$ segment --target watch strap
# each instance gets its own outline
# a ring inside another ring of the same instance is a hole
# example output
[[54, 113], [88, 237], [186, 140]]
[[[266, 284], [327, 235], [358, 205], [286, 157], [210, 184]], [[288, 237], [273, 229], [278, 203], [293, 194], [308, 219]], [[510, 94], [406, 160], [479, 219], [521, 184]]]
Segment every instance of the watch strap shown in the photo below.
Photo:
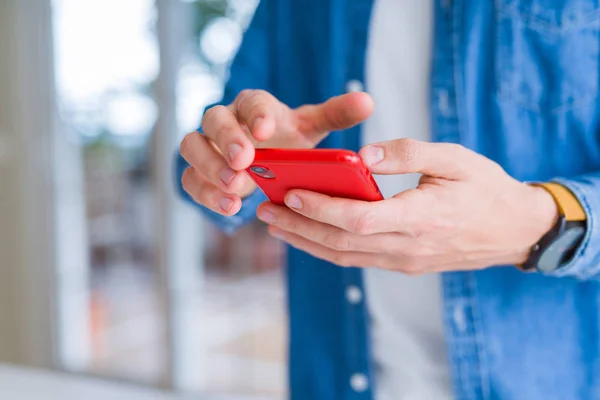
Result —
[[583, 208], [574, 194], [565, 187], [559, 184], [550, 182], [552, 183], [536, 183], [531, 185], [542, 187], [551, 194], [554, 199], [559, 211], [559, 217], [554, 227], [532, 248], [528, 259], [524, 265], [518, 266], [522, 270], [527, 271], [538, 270], [546, 272], [550, 272], [560, 267], [562, 263], [570, 259], [574, 250], [585, 233], [585, 222], [587, 218]]
[[578, 200], [572, 192], [562, 185], [552, 182], [546, 183], [537, 183], [533, 185], [543, 188], [551, 194], [555, 201], [561, 215], [565, 217], [565, 220], [569, 222], [574, 221], [584, 221], [587, 219], [585, 211]]

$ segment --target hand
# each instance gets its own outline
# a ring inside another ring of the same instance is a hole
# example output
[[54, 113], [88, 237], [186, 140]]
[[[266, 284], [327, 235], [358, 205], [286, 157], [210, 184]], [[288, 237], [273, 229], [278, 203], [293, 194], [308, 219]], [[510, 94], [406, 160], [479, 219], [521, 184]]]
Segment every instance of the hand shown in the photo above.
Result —
[[255, 148], [313, 148], [332, 131], [349, 128], [363, 121], [371, 115], [373, 108], [373, 102], [370, 96], [365, 93], [352, 93], [332, 98], [320, 105], [306, 105], [296, 109], [291, 109], [266, 92], [258, 90], [247, 90], [240, 93], [234, 102], [227, 106], [215, 106], [205, 113], [202, 124], [203, 135], [197, 132], [190, 133], [182, 141], [180, 150], [182, 157], [191, 165], [182, 176], [183, 187], [195, 201], [222, 215], [235, 215], [241, 207], [241, 199], [254, 191], [255, 185], [245, 171], [253, 162]]
[[318, 193], [299, 190], [290, 191], [285, 198], [288, 208], [266, 203], [258, 208], [258, 217], [270, 225], [269, 230], [271, 234], [308, 253], [341, 266], [376, 267], [412, 274], [484, 268], [488, 266], [521, 264], [527, 259], [531, 247], [554, 225], [558, 215], [557, 207], [551, 195], [543, 189], [518, 182], [505, 173], [499, 165], [480, 155], [454, 144], [425, 143], [404, 139], [363, 147], [360, 154], [374, 174], [422, 173], [422, 177], [417, 188], [403, 192], [387, 200], [371, 203], [329, 197]]

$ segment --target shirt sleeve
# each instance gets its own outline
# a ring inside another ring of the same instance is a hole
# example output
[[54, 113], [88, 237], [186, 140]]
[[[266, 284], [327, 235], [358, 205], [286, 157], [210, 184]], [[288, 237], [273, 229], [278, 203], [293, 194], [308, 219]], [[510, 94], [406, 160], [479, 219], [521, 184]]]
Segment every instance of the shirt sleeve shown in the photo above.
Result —
[[582, 242], [576, 251], [574, 256], [570, 262], [551, 274], [552, 276], [565, 277], [569, 276], [581, 279], [600, 279], [600, 172], [595, 172], [568, 179], [560, 178], [555, 179], [554, 181], [568, 188], [576, 197], [582, 206], [587, 216], [586, 221], [587, 226], [586, 233]]
[[[271, 91], [271, 56], [272, 24], [273, 20], [270, 16], [272, 12], [272, 0], [261, 0], [257, 8], [251, 23], [246, 31], [240, 48], [232, 63], [230, 70], [230, 77], [225, 85], [223, 99], [216, 104], [210, 105], [207, 109], [219, 104], [227, 105], [233, 102], [238, 93], [245, 89], [260, 89]], [[195, 203], [182, 187], [181, 180], [183, 172], [190, 165], [177, 153], [175, 163], [175, 177], [177, 190], [182, 199], [194, 205], [212, 222], [225, 232], [231, 234], [239, 228], [254, 219], [257, 206], [268, 198], [259, 190], [243, 200], [240, 212], [232, 217], [223, 216]]]
[[263, 192], [258, 189], [251, 195], [242, 200], [242, 209], [234, 216], [224, 216], [194, 202], [190, 195], [184, 190], [180, 180], [184, 170], [190, 165], [179, 155], [176, 160], [176, 178], [178, 183], [177, 187], [179, 195], [186, 201], [192, 204], [196, 207], [204, 214], [206, 218], [217, 226], [227, 234], [232, 234], [238, 229], [254, 219], [256, 210], [259, 205], [268, 199]]

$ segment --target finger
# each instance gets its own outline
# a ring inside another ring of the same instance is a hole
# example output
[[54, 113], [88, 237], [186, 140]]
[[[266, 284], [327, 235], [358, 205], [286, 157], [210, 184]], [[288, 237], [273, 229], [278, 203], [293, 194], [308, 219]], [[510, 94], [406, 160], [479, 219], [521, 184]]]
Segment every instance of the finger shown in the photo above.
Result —
[[236, 214], [241, 209], [241, 199], [237, 196], [225, 193], [217, 187], [208, 181], [192, 167], [188, 167], [184, 172], [182, 176], [182, 185], [184, 189], [192, 198], [196, 202], [220, 214], [228, 216]]
[[295, 248], [303, 251], [319, 259], [325, 260], [342, 267], [373, 267], [380, 265], [381, 256], [373, 253], [353, 252], [342, 252], [333, 250], [325, 247], [319, 244], [315, 243], [293, 233], [287, 232], [276, 227], [270, 226], [269, 233], [273, 236], [289, 244]]
[[380, 174], [396, 174], [419, 173], [440, 178], [456, 180], [468, 178], [479, 165], [478, 157], [475, 153], [459, 145], [447, 143], [432, 143], [422, 142], [410, 139], [398, 139], [392, 141], [384, 142], [364, 147], [359, 154], [373, 173]]
[[295, 110], [298, 121], [299, 131], [309, 136], [319, 135], [323, 135], [331, 131], [341, 130], [350, 128], [364, 121], [372, 114], [374, 107], [374, 102], [370, 95], [362, 92], [354, 92], [329, 99], [325, 103], [318, 105], [310, 105], [301, 107]]
[[275, 133], [277, 125], [286, 123], [285, 118], [292, 118], [291, 110], [268, 92], [261, 90], [243, 90], [237, 97], [232, 106], [233, 111], [237, 117], [239, 122], [246, 125], [255, 139], [259, 141], [264, 141], [270, 139]]
[[205, 112], [202, 122], [202, 129], [204, 133], [217, 147], [222, 152], [230, 167], [236, 171], [242, 171], [249, 167], [254, 158], [254, 145], [248, 137], [241, 126], [236, 117], [227, 107], [221, 106], [215, 106]]
[[[292, 190], [285, 196], [285, 203], [291, 209], [311, 219], [338, 227], [352, 233], [359, 235], [370, 235], [380, 233], [394, 233], [413, 232], [418, 230], [418, 216], [421, 212], [408, 197], [399, 197], [377, 202], [367, 202], [330, 197], [325, 195], [313, 192], [300, 190]], [[410, 206], [410, 213], [407, 211]]]
[[185, 136], [181, 143], [180, 152], [183, 158], [193, 167], [196, 172], [200, 174], [211, 183], [227, 193], [237, 193], [243, 190], [247, 180], [245, 171], [235, 171], [230, 168], [224, 158], [209, 141], [209, 139], [203, 136], [198, 132], [193, 132]]
[[362, 236], [356, 235], [332, 225], [320, 222], [307, 218], [284, 207], [277, 206], [271, 203], [264, 203], [257, 209], [257, 215], [259, 219], [266, 223], [277, 227], [287, 232], [293, 233], [313, 242], [318, 243], [328, 248], [339, 251], [354, 251], [380, 253], [390, 250], [393, 246], [397, 248], [401, 243], [411, 241], [409, 237], [403, 238], [398, 234], [378, 234], [366, 236]]

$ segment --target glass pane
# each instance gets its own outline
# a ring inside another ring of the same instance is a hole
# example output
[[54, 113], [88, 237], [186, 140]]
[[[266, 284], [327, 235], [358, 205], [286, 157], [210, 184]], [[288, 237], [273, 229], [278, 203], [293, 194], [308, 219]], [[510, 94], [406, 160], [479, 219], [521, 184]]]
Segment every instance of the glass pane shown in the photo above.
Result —
[[[230, 238], [209, 223], [204, 225], [205, 283], [195, 299], [196, 321], [201, 326], [198, 337], [205, 373], [195, 384], [198, 391], [214, 394], [240, 394], [264, 396], [275, 399], [285, 399], [287, 375], [286, 351], [287, 329], [282, 268], [283, 247], [269, 236], [264, 226], [257, 222], [240, 230]], [[199, 126], [201, 112], [204, 107], [220, 99], [228, 67], [241, 42], [242, 36], [253, 14], [258, 0], [198, 0], [187, 3], [191, 10], [193, 32], [183, 60], [179, 78], [178, 105], [181, 135], [194, 130]]]
[[[110, 376], [157, 384], [166, 374], [169, 358], [188, 370], [175, 372], [186, 376], [186, 388], [204, 394], [259, 395], [274, 399], [284, 398], [286, 391], [286, 327], [282, 266], [283, 247], [267, 235], [265, 227], [258, 223], [247, 226], [230, 238], [208, 224], [186, 226], [185, 230], [202, 230], [204, 263], [170, 266], [179, 283], [194, 281], [192, 294], [173, 294], [174, 314], [163, 321], [158, 287], [165, 287], [158, 272], [159, 256], [156, 252], [157, 213], [161, 212], [157, 195], [155, 152], [174, 150], [156, 148], [154, 126], [160, 112], [153, 88], [159, 73], [159, 51], [156, 29], [157, 7], [154, 0], [54, 0], [57, 77], [61, 115], [68, 128], [64, 132], [76, 154], [60, 159], [64, 168], [82, 169], [81, 187], [72, 184], [71, 191], [81, 191], [88, 264], [74, 266], [63, 276], [62, 307], [81, 311], [80, 304], [85, 301], [87, 313], [72, 313], [88, 319], [89, 341], [66, 329], [63, 333], [70, 357], [76, 359], [87, 343], [91, 354], [78, 369]], [[172, 134], [182, 136], [198, 127], [203, 108], [221, 98], [228, 67], [257, 4], [257, 0], [164, 1], [161, 7], [184, 7], [178, 29], [184, 31], [185, 44], [180, 59], [166, 61], [178, 65], [176, 111], [179, 128]], [[193, 363], [177, 363], [178, 355], [168, 354], [167, 323], [173, 324], [172, 338], [185, 338], [175, 345], [175, 351], [186, 352]], [[78, 288], [77, 279], [84, 282], [84, 288]], [[183, 325], [177, 315], [185, 316]]]
[[[82, 191], [79, 196], [84, 213], [88, 263], [76, 267], [88, 270], [83, 275], [74, 270], [62, 276], [61, 290], [70, 291], [61, 293], [64, 307], [75, 308], [74, 303], [88, 300], [87, 313], [77, 314], [88, 319], [89, 338], [81, 341], [90, 345], [87, 363], [78, 367], [89, 372], [154, 383], [158, 382], [165, 368], [163, 338], [164, 324], [159, 315], [154, 231], [156, 207], [153, 194], [154, 186], [151, 161], [153, 131], [158, 113], [151, 89], [159, 70], [159, 54], [155, 31], [156, 11], [154, 0], [54, 0], [53, 5], [55, 40], [56, 76], [60, 110], [65, 129], [60, 132], [71, 145], [69, 157], [59, 157], [58, 168], [81, 168], [81, 185], [69, 189]], [[85, 287], [77, 289], [76, 278], [86, 276]]]

